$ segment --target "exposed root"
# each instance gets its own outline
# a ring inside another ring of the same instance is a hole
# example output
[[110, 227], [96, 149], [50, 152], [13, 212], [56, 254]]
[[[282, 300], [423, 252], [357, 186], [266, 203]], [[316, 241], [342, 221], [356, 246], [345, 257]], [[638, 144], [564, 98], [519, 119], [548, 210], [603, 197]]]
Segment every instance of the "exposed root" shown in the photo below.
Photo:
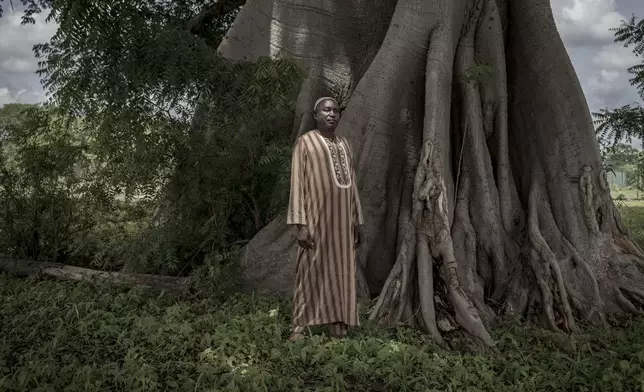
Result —
[[582, 258], [577, 250], [559, 228], [555, 223], [555, 220], [549, 203], [545, 203], [543, 213], [547, 227], [544, 229], [548, 232], [554, 235], [565, 247], [570, 256], [568, 260], [572, 260], [576, 267], [580, 267], [584, 272], [591, 283], [593, 297], [591, 306], [583, 306], [579, 295], [575, 293], [571, 286], [564, 281], [566, 290], [571, 296], [571, 302], [583, 316], [587, 320], [592, 322], [596, 318], [601, 325], [606, 325], [605, 315], [602, 311], [604, 303], [601, 297], [599, 286], [595, 274], [588, 263]]
[[184, 277], [180, 277], [122, 272], [112, 272], [102, 271], [57, 263], [26, 260], [7, 259], [0, 257], [0, 270], [18, 277], [51, 277], [63, 280], [92, 282], [90, 283], [106, 282], [117, 285], [136, 287], [158, 292], [165, 292], [177, 294], [181, 294], [186, 293], [189, 288], [189, 279]]
[[[428, 245], [428, 249], [433, 259], [442, 260], [441, 270], [441, 278], [446, 284], [449, 297], [455, 313], [455, 319], [466, 331], [479, 338], [489, 346], [495, 346], [494, 342], [485, 328], [476, 310], [460, 285], [457, 270], [457, 264], [454, 254], [453, 244], [449, 230], [449, 223], [446, 209], [447, 205], [444, 185], [435, 184], [437, 175], [429, 173], [426, 177], [419, 196], [424, 203], [425, 207], [422, 213], [422, 219], [419, 224], [419, 231]], [[432, 315], [433, 311], [433, 304], [421, 303], [421, 308], [424, 315]], [[430, 288], [426, 280], [419, 281], [419, 289], [428, 293]], [[418, 260], [419, 270], [421, 263], [428, 262]]]
[[[540, 231], [539, 224], [538, 212], [539, 183], [535, 180], [529, 198], [529, 236], [531, 243], [534, 248], [531, 257], [533, 267], [540, 272], [538, 274], [535, 270], [544, 301], [544, 309], [549, 325], [554, 329], [558, 329], [554, 319], [550, 289], [547, 280], [551, 268], [554, 273], [560, 299], [568, 329], [573, 332], [578, 331], [574, 318], [557, 258], [547, 244]], [[543, 261], [544, 265], [539, 266], [539, 260]]]
[[[514, 271], [511, 277], [511, 283], [506, 293], [506, 296], [500, 310], [500, 315], [515, 317], [525, 315], [528, 311], [532, 299], [531, 294], [534, 286], [534, 282], [532, 278], [532, 274], [529, 272], [530, 266], [523, 264], [517, 264], [517, 267]], [[521, 259], [527, 260], [529, 256], [522, 254]]]
[[644, 301], [644, 290], [637, 288], [629, 287], [631, 288], [624, 288], [622, 289], [638, 297], [640, 301]]
[[412, 258], [408, 257], [403, 260], [402, 267], [402, 273], [401, 288], [399, 298], [398, 310], [393, 321], [397, 323], [401, 321], [406, 307], [410, 302], [408, 295], [410, 290], [411, 266], [412, 262]]
[[564, 286], [568, 294], [570, 303], [572, 307], [577, 313], [579, 318], [586, 320], [592, 324], [596, 325], [605, 326], [608, 324], [604, 313], [603, 312], [603, 302], [600, 297], [595, 296], [593, 305], [589, 306], [585, 305], [585, 298], [576, 291], [568, 281], [564, 279]]
[[530, 260], [541, 295], [541, 301], [545, 318], [549, 327], [554, 330], [559, 330], [555, 319], [553, 303], [553, 297], [548, 283], [549, 275], [549, 266], [540, 262], [540, 257], [536, 249], [532, 249], [530, 255]]
[[625, 312], [633, 314], [640, 314], [643, 312], [635, 306], [623, 293], [621, 287], [616, 287], [614, 290], [617, 303]]
[[[385, 304], [391, 305], [397, 299], [399, 306], [396, 319], [404, 312], [407, 301], [392, 289], [396, 282], [402, 282], [411, 265], [410, 261], [415, 259], [418, 272], [418, 294], [422, 319], [429, 332], [438, 342], [442, 342], [436, 323], [436, 311], [434, 305], [434, 295], [432, 266], [434, 260], [442, 261], [440, 274], [447, 287], [448, 294], [454, 310], [456, 321], [466, 330], [489, 345], [494, 347], [494, 342], [483, 325], [476, 310], [461, 288], [457, 272], [457, 264], [455, 259], [448, 214], [447, 193], [442, 174], [443, 159], [444, 155], [440, 141], [448, 137], [444, 120], [449, 117], [449, 101], [442, 93], [451, 89], [451, 73], [445, 65], [453, 63], [455, 53], [454, 36], [454, 29], [449, 26], [442, 26], [432, 31], [427, 59], [426, 82], [426, 107], [422, 155], [416, 173], [414, 184], [411, 230], [405, 233], [400, 252], [370, 318], [379, 317]], [[416, 257], [411, 257], [413, 240], [417, 248]], [[454, 18], [452, 7], [448, 7], [446, 17]]]
[[420, 307], [415, 313], [412, 306], [412, 304], [410, 301], [406, 303], [405, 309], [403, 313], [403, 320], [400, 322], [404, 325], [414, 325], [414, 321], [417, 314], [420, 310]]
[[434, 303], [433, 272], [433, 267], [428, 243], [425, 237], [419, 234], [417, 242], [418, 252], [417, 250], [418, 263], [418, 282], [419, 286], [425, 289], [420, 291], [419, 295], [421, 314], [424, 323], [429, 333], [439, 345], [444, 346], [445, 342], [439, 332], [436, 322], [436, 313]]
[[568, 296], [568, 294], [561, 271], [561, 270], [557, 261], [552, 253], [549, 261], [554, 272], [557, 285], [559, 292], [560, 298], [564, 311], [564, 316], [566, 320], [569, 330], [573, 332], [579, 332], [573, 315]]
[[628, 286], [629, 287], [622, 287], [620, 291], [624, 296], [626, 298], [634, 305], [637, 310], [636, 314], [640, 314], [644, 313], [642, 309], [644, 308], [644, 290], [640, 289], [640, 288]]
[[[389, 324], [395, 324], [401, 321], [405, 308], [409, 302], [406, 298], [410, 290], [412, 264], [415, 260], [417, 247], [416, 243], [414, 222], [412, 218], [408, 224], [396, 260], [379, 296], [375, 306], [370, 315], [369, 320], [374, 320], [378, 319]], [[385, 311], [389, 313], [393, 309], [395, 304], [398, 304], [396, 315], [389, 314], [385, 315]]]
[[468, 297], [473, 303], [487, 326], [495, 320], [495, 315], [491, 308], [485, 303], [485, 292], [484, 294], [485, 283], [484, 279], [479, 275], [477, 267], [477, 257], [486, 257], [478, 249], [476, 232], [471, 222], [469, 211], [470, 176], [467, 175], [463, 177], [462, 186], [455, 208], [455, 218], [452, 230], [452, 239], [454, 243], [454, 247], [456, 259], [460, 260], [459, 267], [459, 277], [463, 288]]
[[578, 314], [583, 314], [584, 310], [584, 308], [582, 304], [581, 303], [580, 297], [576, 292], [572, 286], [565, 280], [564, 281], [564, 285], [568, 294], [569, 294], [569, 299], [571, 306], [577, 313]]

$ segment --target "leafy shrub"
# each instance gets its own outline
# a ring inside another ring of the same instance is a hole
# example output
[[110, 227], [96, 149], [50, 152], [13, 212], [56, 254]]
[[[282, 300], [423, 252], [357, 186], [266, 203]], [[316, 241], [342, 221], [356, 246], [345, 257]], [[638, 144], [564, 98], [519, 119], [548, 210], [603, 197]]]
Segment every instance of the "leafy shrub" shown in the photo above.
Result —
[[293, 344], [285, 341], [289, 328], [290, 302], [275, 297], [239, 294], [222, 303], [211, 299], [182, 300], [165, 296], [148, 296], [136, 291], [62, 282], [17, 280], [0, 275], [0, 319], [0, 332], [4, 338], [0, 351], [0, 391], [103, 391], [107, 390], [150, 391], [342, 391], [628, 391], [640, 390], [644, 379], [644, 320], [638, 319], [621, 330], [591, 330], [572, 336], [527, 327], [522, 324], [508, 324], [493, 332], [500, 352], [481, 351], [468, 354], [437, 349], [427, 336], [408, 328], [378, 329], [368, 325], [351, 331], [349, 340], [332, 340], [318, 330], [310, 339]]
[[115, 207], [108, 187], [103, 186], [87, 169], [89, 162], [86, 144], [80, 131], [81, 123], [61, 116], [52, 108], [18, 105], [7, 105], [1, 110], [2, 150], [0, 157], [0, 252], [19, 258], [59, 261], [68, 261], [75, 235], [90, 229], [97, 224], [97, 215]]
[[[70, 225], [70, 230], [46, 232], [32, 215], [43, 215], [34, 199], [24, 200], [30, 206], [13, 204], [6, 208], [22, 218], [19, 239], [13, 239], [9, 253], [27, 257], [85, 264], [107, 269], [186, 275], [212, 255], [227, 254], [248, 240], [284, 206], [288, 190], [288, 165], [292, 142], [293, 105], [303, 76], [294, 61], [285, 58], [230, 62], [216, 50], [244, 1], [227, 2], [222, 12], [212, 12], [213, 2], [202, 0], [186, 2], [155, 2], [118, 0], [114, 3], [65, 1], [26, 2], [23, 23], [34, 23], [34, 15], [43, 12], [60, 27], [49, 42], [34, 46], [42, 82], [61, 117], [77, 125], [65, 146], [74, 147], [74, 157], [49, 138], [70, 130], [43, 125], [31, 135], [47, 145], [47, 154], [60, 158], [67, 171], [54, 173], [49, 165], [32, 169], [34, 175], [77, 181], [67, 168], [81, 166], [84, 183], [94, 184], [81, 201], [71, 197], [70, 188], [48, 189], [42, 204], [63, 210], [48, 214], [48, 225]], [[55, 232], [65, 238], [42, 238]], [[0, 243], [0, 253], [9, 248]]]
[[208, 254], [230, 253], [232, 249], [246, 242], [282, 209], [287, 201], [290, 158], [292, 147], [291, 130], [295, 100], [302, 74], [293, 60], [274, 60], [262, 58], [255, 63], [245, 62], [231, 63], [226, 76], [219, 77], [217, 86], [204, 92], [190, 127], [174, 152], [176, 163], [165, 181], [167, 185], [158, 195], [158, 213], [153, 224], [133, 252], [131, 269], [175, 274], [190, 271], [193, 266], [200, 265]]
[[0, 118], [5, 118], [2, 160], [0, 164], [0, 234], [0, 252], [21, 258], [58, 261], [107, 269], [168, 274], [187, 274], [211, 255], [232, 254], [282, 209], [287, 201], [293, 106], [302, 75], [294, 61], [263, 58], [255, 62], [221, 62], [217, 71], [217, 84], [203, 90], [195, 115], [190, 123], [179, 119], [143, 118], [125, 108], [78, 118], [54, 107], [9, 107]]

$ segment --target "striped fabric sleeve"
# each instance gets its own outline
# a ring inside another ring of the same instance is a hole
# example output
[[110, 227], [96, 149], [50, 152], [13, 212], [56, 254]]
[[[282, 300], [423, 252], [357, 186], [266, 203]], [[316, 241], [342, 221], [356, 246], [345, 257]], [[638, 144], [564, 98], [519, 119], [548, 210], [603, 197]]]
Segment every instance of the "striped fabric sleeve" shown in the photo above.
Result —
[[289, 204], [287, 214], [287, 225], [303, 225], [307, 224], [306, 207], [305, 183], [306, 173], [306, 162], [307, 158], [306, 149], [301, 136], [295, 144], [292, 157], [291, 170], [291, 182]]
[[354, 225], [363, 225], [364, 223], [360, 199], [357, 188], [355, 171], [356, 170], [352, 169], [352, 186], [351, 186], [353, 197], [353, 217]]
[[347, 149], [351, 164], [351, 187], [351, 191], [353, 199], [353, 207], [352, 216], [354, 225], [363, 225], [364, 223], [360, 199], [359, 194], [357, 188], [357, 182], [355, 166], [355, 162], [353, 152], [349, 144], [348, 140], [344, 137], [344, 142], [347, 147]]

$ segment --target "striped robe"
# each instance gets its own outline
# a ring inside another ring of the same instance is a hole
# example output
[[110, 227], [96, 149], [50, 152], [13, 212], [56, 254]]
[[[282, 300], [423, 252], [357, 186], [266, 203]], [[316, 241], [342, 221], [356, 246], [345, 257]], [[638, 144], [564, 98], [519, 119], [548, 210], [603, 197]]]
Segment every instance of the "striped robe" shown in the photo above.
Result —
[[314, 242], [314, 249], [308, 250], [298, 248], [293, 307], [293, 326], [308, 326], [341, 322], [351, 326], [359, 325], [356, 297], [356, 265], [353, 229], [355, 225], [364, 223], [355, 180], [352, 151], [346, 139], [336, 136], [334, 143], [326, 139], [315, 129], [298, 138], [293, 153], [291, 177], [291, 191], [286, 224], [308, 226]]

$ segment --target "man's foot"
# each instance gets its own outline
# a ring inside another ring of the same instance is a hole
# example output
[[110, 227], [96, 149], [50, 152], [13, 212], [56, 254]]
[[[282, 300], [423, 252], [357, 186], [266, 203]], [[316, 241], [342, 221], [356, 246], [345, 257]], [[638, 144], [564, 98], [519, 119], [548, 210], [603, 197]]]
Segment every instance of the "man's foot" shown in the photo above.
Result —
[[347, 325], [343, 323], [334, 323], [330, 325], [330, 333], [333, 338], [339, 339], [343, 339], [347, 337]]
[[305, 338], [305, 336], [301, 333], [297, 332], [293, 332], [287, 339], [287, 340], [293, 342], [301, 340]]

